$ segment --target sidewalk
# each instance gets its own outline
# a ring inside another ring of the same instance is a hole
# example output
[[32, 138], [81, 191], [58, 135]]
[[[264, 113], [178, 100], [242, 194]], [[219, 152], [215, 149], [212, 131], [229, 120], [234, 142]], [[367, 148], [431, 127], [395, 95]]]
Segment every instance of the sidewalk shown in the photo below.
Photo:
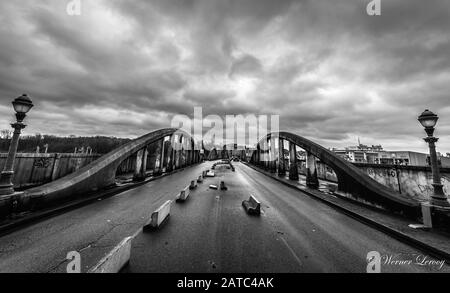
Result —
[[444, 232], [433, 229], [428, 231], [408, 227], [409, 224], [421, 224], [415, 223], [411, 220], [394, 215], [387, 212], [345, 199], [336, 197], [335, 195], [326, 193], [309, 188], [299, 182], [290, 180], [287, 178], [280, 177], [276, 174], [263, 170], [250, 164], [244, 163], [248, 166], [286, 185], [299, 190], [331, 206], [340, 210], [350, 216], [364, 222], [381, 230], [400, 240], [406, 241], [411, 245], [426, 251], [436, 257], [445, 259], [450, 264], [450, 235]]

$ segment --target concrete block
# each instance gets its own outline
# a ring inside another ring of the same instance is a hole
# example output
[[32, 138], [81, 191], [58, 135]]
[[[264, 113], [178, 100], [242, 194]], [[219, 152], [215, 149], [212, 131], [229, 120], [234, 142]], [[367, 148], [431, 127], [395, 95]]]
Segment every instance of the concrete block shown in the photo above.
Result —
[[218, 186], [216, 185], [210, 185], [209, 188], [217, 190], [218, 188]]
[[242, 204], [247, 213], [251, 215], [260, 215], [261, 209], [261, 204], [252, 194], [249, 199], [250, 200], [243, 201]]
[[190, 185], [189, 188], [191, 190], [192, 190], [196, 188], [197, 188], [196, 180], [192, 180]]
[[131, 253], [131, 245], [133, 237], [127, 237], [117, 246], [112, 249], [106, 256], [99, 261], [99, 263], [89, 270], [88, 273], [117, 273], [129, 262]]
[[206, 175], [206, 177], [215, 177], [215, 173], [212, 171], [208, 171]]
[[158, 229], [161, 225], [167, 221], [170, 214], [170, 209], [172, 201], [170, 199], [166, 202], [154, 212], [152, 214], [150, 219], [144, 227], [144, 231], [149, 230], [153, 230]]
[[177, 198], [177, 202], [182, 202], [186, 201], [190, 194], [190, 186], [188, 186], [184, 188], [180, 193]]

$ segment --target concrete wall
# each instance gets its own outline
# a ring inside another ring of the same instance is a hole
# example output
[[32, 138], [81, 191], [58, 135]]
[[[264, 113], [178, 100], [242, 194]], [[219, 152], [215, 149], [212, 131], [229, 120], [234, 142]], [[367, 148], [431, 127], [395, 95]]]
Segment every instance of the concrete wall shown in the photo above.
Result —
[[[420, 201], [428, 201], [433, 191], [432, 182], [432, 175], [430, 167], [422, 166], [403, 166], [387, 165], [373, 164], [355, 163], [353, 164], [373, 179], [382, 184], [397, 192], [408, 195]], [[331, 168], [319, 161], [317, 164], [318, 174], [319, 179], [337, 182], [337, 176]], [[441, 168], [441, 181], [444, 186], [444, 192], [448, 195], [450, 192], [450, 168]], [[299, 173], [306, 176], [306, 165], [304, 161], [298, 161]]]
[[[13, 181], [15, 188], [21, 189], [28, 187], [41, 185], [50, 182], [74, 172], [100, 157], [100, 155], [92, 154], [65, 154], [23, 153], [19, 153], [16, 157], [14, 168], [15, 173], [14, 176]], [[2, 153], [0, 156], [0, 170], [2, 170], [6, 161], [7, 154]]]
[[[430, 167], [414, 166], [403, 166], [381, 165], [359, 164], [354, 164], [372, 178], [386, 186], [387, 186], [403, 194], [407, 194], [418, 200], [423, 201], [429, 200], [433, 191], [432, 182], [432, 175]], [[441, 181], [444, 186], [444, 192], [448, 195], [450, 191], [450, 168], [441, 168]]]

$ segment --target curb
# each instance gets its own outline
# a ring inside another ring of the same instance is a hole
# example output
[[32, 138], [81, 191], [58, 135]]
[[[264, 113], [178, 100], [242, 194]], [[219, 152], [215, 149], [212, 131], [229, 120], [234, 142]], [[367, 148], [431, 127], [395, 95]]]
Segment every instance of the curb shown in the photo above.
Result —
[[151, 178], [147, 180], [140, 182], [131, 183], [126, 185], [115, 187], [101, 191], [97, 194], [90, 197], [85, 198], [78, 200], [72, 201], [56, 207], [45, 210], [38, 211], [22, 218], [18, 219], [2, 225], [0, 225], [0, 237], [11, 233], [15, 231], [20, 228], [51, 216], [57, 215], [70, 210], [89, 204], [98, 200], [99, 199], [105, 199], [135, 188], [144, 185], [148, 183], [182, 171], [189, 168], [199, 165], [199, 163], [193, 165], [179, 169], [173, 171], [169, 173], [165, 173], [159, 176]]
[[341, 211], [345, 214], [359, 221], [369, 225], [381, 231], [386, 233], [399, 240], [403, 240], [404, 241], [412, 246], [430, 253], [433, 257], [442, 258], [448, 263], [450, 263], [450, 253], [447, 252], [423, 242], [416, 239], [402, 232], [377, 222], [369, 218], [352, 211], [346, 208], [335, 203], [318, 196], [311, 192], [307, 190], [300, 189], [296, 186], [278, 178], [266, 173], [251, 165], [247, 163], [242, 162], [247, 166], [259, 172], [264, 175], [273, 179], [283, 184], [296, 190], [304, 193], [311, 197], [320, 201], [336, 209]]

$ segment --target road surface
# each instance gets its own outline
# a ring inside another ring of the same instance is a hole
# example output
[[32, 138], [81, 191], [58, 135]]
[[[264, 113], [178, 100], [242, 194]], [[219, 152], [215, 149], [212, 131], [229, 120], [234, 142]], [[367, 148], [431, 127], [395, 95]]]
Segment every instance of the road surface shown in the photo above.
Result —
[[188, 184], [192, 179], [197, 178], [202, 171], [212, 165], [208, 162], [188, 168], [183, 171], [156, 180], [114, 196], [39, 222], [7, 235], [0, 237], [0, 273], [9, 272], [65, 272], [68, 262], [66, 258], [68, 251], [81, 251], [81, 263], [84, 271], [93, 266], [101, 257], [115, 246], [124, 238], [133, 234], [140, 229], [154, 210], [167, 200], [175, 197], [175, 192]]
[[[361, 223], [302, 193], [286, 186], [242, 164], [235, 163], [236, 173], [220, 167], [216, 172], [217, 178], [208, 178], [193, 191], [187, 202], [180, 204], [173, 204], [170, 219], [160, 231], [149, 233], [141, 233], [133, 242], [130, 264], [124, 272], [155, 272], [190, 273], [207, 272], [230, 273], [315, 272], [346, 272], [365, 273], [367, 265], [366, 257], [369, 251], [378, 251], [382, 258], [382, 272], [450, 272], [449, 267], [445, 265], [439, 270], [440, 265], [428, 266], [409, 264], [397, 265], [394, 261], [419, 259], [423, 253], [373, 228]], [[248, 216], [240, 203], [251, 195], [255, 195], [262, 203], [263, 214], [259, 217]], [[229, 190], [225, 191], [209, 189], [210, 184], [218, 185], [224, 179]], [[389, 264], [383, 264], [387, 256], [392, 256]]]
[[[216, 178], [209, 178], [195, 190], [184, 204], [173, 204], [170, 219], [162, 229], [155, 233], [140, 234], [134, 239], [130, 264], [124, 272], [299, 272], [366, 272], [366, 256], [369, 251], [379, 251], [381, 255], [390, 255], [399, 260], [423, 253], [387, 235], [361, 223], [298, 191], [281, 184], [242, 164], [236, 163], [236, 172], [219, 168]], [[69, 251], [80, 251], [83, 271], [91, 267], [124, 238], [140, 230], [151, 212], [169, 199], [173, 199], [178, 192], [213, 163], [208, 162], [151, 182], [120, 194], [41, 221], [0, 238], [0, 272], [65, 272], [67, 264], [66, 256]], [[247, 199], [251, 193], [257, 196], [263, 204], [261, 217], [248, 217], [241, 205], [242, 200]], [[435, 272], [437, 266], [401, 265], [382, 265], [382, 272]], [[218, 184], [221, 179], [227, 183], [228, 191], [217, 191], [208, 189], [209, 184]], [[446, 264], [440, 271], [450, 272]]]

